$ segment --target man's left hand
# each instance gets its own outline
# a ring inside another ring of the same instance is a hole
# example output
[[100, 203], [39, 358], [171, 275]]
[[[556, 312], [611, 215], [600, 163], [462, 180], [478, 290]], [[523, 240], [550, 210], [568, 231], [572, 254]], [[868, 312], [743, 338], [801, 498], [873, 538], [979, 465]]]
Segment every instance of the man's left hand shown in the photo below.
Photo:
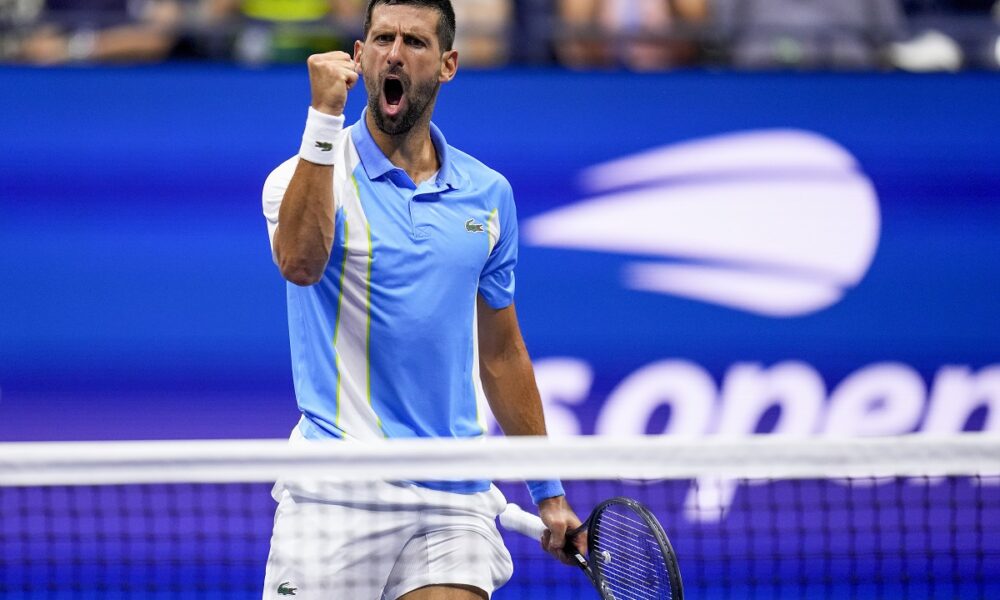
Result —
[[[565, 495], [544, 499], [538, 505], [539, 515], [547, 529], [543, 534], [541, 541], [542, 548], [567, 565], [578, 565], [577, 561], [565, 551], [566, 539], [567, 534], [580, 526], [581, 522], [566, 500]], [[573, 538], [572, 542], [581, 555], [586, 555], [587, 541], [586, 531]]]

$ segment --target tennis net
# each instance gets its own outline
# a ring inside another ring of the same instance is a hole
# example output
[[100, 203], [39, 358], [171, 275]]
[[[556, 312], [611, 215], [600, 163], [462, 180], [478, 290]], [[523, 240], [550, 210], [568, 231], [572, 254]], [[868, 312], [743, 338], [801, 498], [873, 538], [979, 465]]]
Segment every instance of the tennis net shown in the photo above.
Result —
[[[881, 439], [788, 439], [775, 436], [735, 439], [678, 440], [664, 437], [389, 441], [375, 445], [336, 442], [293, 445], [277, 440], [156, 442], [0, 443], [0, 598], [253, 598], [303, 595], [289, 579], [265, 590], [264, 577], [276, 507], [270, 491], [274, 480], [313, 481], [320, 473], [324, 484], [348, 486], [344, 499], [366, 498], [380, 482], [492, 479], [509, 501], [531, 506], [523, 479], [563, 478], [570, 502], [582, 518], [600, 501], [613, 496], [630, 496], [647, 505], [662, 522], [677, 554], [688, 599], [827, 598], [1000, 599], [1000, 437], [977, 433], [946, 437], [907, 436]], [[585, 576], [543, 554], [536, 541], [500, 529], [513, 560], [514, 576], [493, 598], [597, 598]], [[349, 579], [338, 583], [323, 597], [368, 600]], [[326, 535], [321, 527], [296, 529], [293, 544], [307, 545]], [[346, 518], [337, 525], [343, 529], [361, 525]]]

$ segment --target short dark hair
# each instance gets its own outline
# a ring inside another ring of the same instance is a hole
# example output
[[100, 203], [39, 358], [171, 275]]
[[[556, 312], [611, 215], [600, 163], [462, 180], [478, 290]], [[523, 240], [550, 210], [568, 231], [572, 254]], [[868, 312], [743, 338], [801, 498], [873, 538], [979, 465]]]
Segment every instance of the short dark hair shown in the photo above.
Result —
[[408, 5], [436, 9], [440, 14], [437, 29], [437, 33], [439, 44], [443, 50], [450, 51], [454, 43], [456, 28], [456, 21], [454, 11], [450, 0], [369, 0], [367, 6], [363, 29], [363, 33], [366, 39], [371, 25], [373, 9], [379, 5]]

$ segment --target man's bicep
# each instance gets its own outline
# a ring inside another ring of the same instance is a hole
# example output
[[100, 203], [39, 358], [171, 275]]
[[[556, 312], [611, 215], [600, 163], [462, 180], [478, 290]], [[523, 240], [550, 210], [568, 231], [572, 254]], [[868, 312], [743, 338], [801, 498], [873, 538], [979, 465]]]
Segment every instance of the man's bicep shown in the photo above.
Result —
[[513, 302], [501, 308], [493, 308], [481, 292], [477, 298], [478, 332], [481, 358], [488, 359], [500, 356], [522, 345], [520, 331]]

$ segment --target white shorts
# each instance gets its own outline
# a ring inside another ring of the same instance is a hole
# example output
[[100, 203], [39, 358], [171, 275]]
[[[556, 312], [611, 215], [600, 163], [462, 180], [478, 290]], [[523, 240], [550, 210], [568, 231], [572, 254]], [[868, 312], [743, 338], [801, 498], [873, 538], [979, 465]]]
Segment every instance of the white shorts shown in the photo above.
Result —
[[297, 599], [394, 600], [409, 591], [432, 584], [458, 584], [476, 587], [490, 594], [512, 576], [512, 561], [494, 522], [507, 503], [497, 488], [475, 494], [460, 494], [437, 491], [406, 483], [366, 482], [360, 483], [322, 484], [322, 496], [294, 484], [276, 486], [277, 508], [266, 571], [263, 599], [278, 600], [294, 595]]

